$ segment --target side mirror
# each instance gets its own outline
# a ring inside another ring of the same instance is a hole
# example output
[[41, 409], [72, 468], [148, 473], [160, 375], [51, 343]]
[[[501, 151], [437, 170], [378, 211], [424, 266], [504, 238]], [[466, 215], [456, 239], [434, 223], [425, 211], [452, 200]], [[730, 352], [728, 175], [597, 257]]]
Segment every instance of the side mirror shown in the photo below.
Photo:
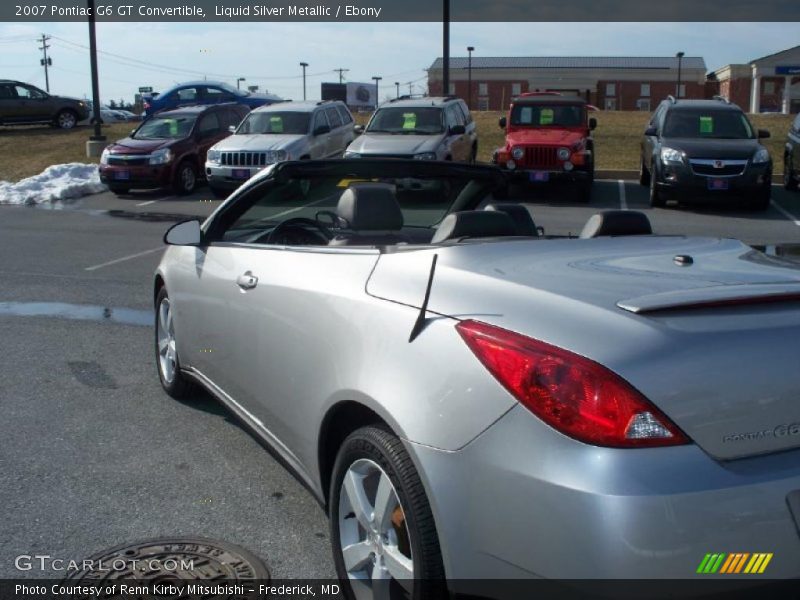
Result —
[[464, 125], [454, 125], [456, 126], [451, 126], [449, 129], [449, 133], [452, 135], [463, 135], [466, 133], [466, 129]]
[[505, 129], [507, 126], [507, 120], [505, 116], [499, 119], [499, 127], [503, 129]]
[[647, 126], [649, 127], [645, 130], [644, 135], [650, 137], [655, 137], [658, 135], [658, 131], [656, 127], [652, 126]]
[[362, 125], [355, 125], [353, 129], [354, 129], [355, 134], [360, 135], [364, 132], [364, 126]]
[[228, 131], [231, 133], [235, 133], [237, 128], [236, 126], [232, 125], [231, 124], [228, 128]]
[[318, 127], [313, 131], [313, 135], [316, 136], [326, 134], [330, 132], [330, 127], [327, 125], [323, 125]]
[[202, 240], [202, 233], [200, 227], [200, 222], [197, 220], [188, 220], [176, 224], [166, 231], [164, 238], [164, 243], [169, 245], [182, 246], [199, 246]]
[[763, 139], [770, 138], [771, 136], [770, 132], [768, 130], [760, 129], [758, 131], [758, 139]]
[[597, 127], [597, 122], [596, 118], [590, 118], [589, 121], [589, 129], [591, 130], [595, 130]]

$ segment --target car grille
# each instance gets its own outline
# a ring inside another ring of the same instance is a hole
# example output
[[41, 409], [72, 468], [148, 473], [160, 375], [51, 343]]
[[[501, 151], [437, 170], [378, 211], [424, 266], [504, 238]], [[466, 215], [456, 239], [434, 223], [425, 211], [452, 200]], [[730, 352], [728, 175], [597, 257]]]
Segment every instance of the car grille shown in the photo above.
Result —
[[222, 152], [220, 156], [220, 164], [224, 166], [265, 166], [272, 163], [272, 152], [268, 158], [268, 152]]
[[112, 155], [108, 157], [108, 164], [112, 166], [142, 166], [147, 165], [149, 161], [149, 157], [140, 157], [127, 159], [116, 157]]
[[531, 168], [550, 168], [557, 167], [559, 163], [557, 155], [558, 147], [533, 146], [525, 148], [524, 163], [524, 167]]
[[694, 174], [715, 177], [729, 177], [741, 175], [743, 174], [748, 162], [747, 160], [722, 160], [690, 159], [690, 164]]

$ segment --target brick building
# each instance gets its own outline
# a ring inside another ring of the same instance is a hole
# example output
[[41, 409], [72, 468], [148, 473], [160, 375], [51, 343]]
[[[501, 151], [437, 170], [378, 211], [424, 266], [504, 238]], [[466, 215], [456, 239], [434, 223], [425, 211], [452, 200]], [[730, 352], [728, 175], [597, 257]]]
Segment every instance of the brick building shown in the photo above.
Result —
[[800, 45], [784, 51], [753, 60], [748, 64], [731, 64], [714, 71], [709, 78], [719, 85], [719, 94], [729, 99], [751, 113], [766, 112], [781, 112], [785, 114], [800, 112]]
[[[505, 110], [512, 96], [523, 92], [534, 91], [557, 91], [563, 94], [576, 95], [605, 110], [654, 110], [660, 100], [671, 94], [677, 97], [678, 59], [674, 57], [473, 57], [471, 69], [472, 89], [471, 100], [472, 110]], [[705, 61], [699, 57], [684, 57], [681, 62], [681, 98], [707, 98], [717, 93], [716, 83], [707, 81]], [[466, 99], [470, 98], [468, 91], [469, 70], [467, 57], [450, 57], [450, 88], [447, 92]], [[430, 95], [442, 94], [442, 58], [437, 58], [428, 70], [428, 86]]]

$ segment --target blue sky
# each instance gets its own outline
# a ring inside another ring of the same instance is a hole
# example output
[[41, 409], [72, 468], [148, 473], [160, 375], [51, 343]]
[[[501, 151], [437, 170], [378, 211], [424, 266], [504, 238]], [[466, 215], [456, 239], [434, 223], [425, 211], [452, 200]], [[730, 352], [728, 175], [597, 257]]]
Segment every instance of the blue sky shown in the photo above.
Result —
[[[382, 76], [381, 96], [394, 91], [394, 81], [400, 81], [407, 93], [411, 81], [415, 92], [421, 92], [426, 81], [425, 70], [441, 52], [441, 25], [437, 23], [361, 23], [98, 23], [98, 49], [110, 53], [100, 57], [101, 99], [131, 99], [139, 86], [151, 86], [160, 91], [176, 82], [206, 77], [235, 83], [237, 77], [247, 77], [247, 83], [288, 98], [302, 98], [301, 60], [308, 63], [308, 98], [319, 97], [321, 82], [339, 80], [333, 69], [347, 68], [346, 81], [369, 81], [372, 76]], [[566, 55], [626, 56], [630, 55], [671, 56], [680, 49], [690, 56], [703, 56], [710, 71], [726, 64], [747, 61], [800, 44], [797, 23], [452, 23], [451, 28], [451, 55], [465, 55], [468, 44], [476, 47], [475, 56]], [[80, 97], [90, 94], [88, 42], [86, 23], [46, 23], [24, 24], [0, 23], [0, 77], [22, 80], [44, 87], [44, 75], [36, 38], [43, 33], [53, 36], [49, 52], [54, 62], [50, 74], [51, 92]]]

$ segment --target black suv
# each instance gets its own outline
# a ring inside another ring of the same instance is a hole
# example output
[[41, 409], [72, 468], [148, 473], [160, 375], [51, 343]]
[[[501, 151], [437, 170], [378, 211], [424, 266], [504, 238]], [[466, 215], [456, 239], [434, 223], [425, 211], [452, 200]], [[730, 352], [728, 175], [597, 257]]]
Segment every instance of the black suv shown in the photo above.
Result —
[[51, 95], [29, 84], [8, 80], [0, 80], [0, 124], [5, 125], [41, 123], [49, 123], [56, 127], [64, 129], [71, 129], [80, 121], [89, 117], [89, 108], [87, 103], [81, 100]]
[[798, 183], [800, 180], [800, 113], [795, 119], [790, 129], [784, 151], [784, 186], [787, 190], [794, 191], [798, 189]]
[[650, 204], [654, 207], [663, 207], [668, 199], [688, 200], [697, 197], [724, 199], [741, 196], [755, 210], [765, 210], [769, 207], [773, 164], [768, 151], [758, 140], [771, 136], [767, 130], [755, 131], [740, 107], [720, 97], [710, 100], [676, 100], [671, 96], [661, 103], [648, 124], [641, 143], [640, 184], [650, 187]]

